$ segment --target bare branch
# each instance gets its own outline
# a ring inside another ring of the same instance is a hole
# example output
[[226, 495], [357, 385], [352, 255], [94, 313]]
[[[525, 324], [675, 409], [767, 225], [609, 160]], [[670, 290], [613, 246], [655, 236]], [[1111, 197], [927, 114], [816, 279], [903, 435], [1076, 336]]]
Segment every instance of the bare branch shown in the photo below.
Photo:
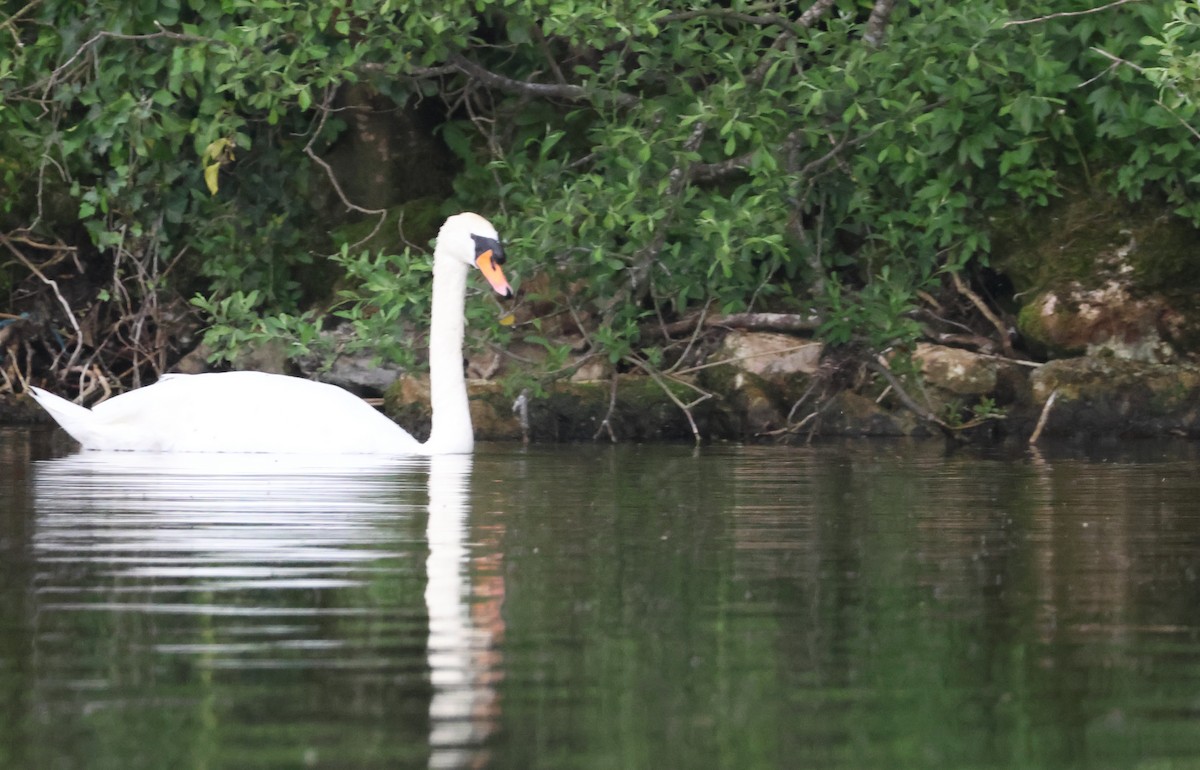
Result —
[[[813, 315], [773, 313], [738, 313], [701, 318], [698, 322], [694, 316], [659, 327], [665, 335], [673, 335], [691, 330], [697, 327], [735, 329], [792, 333], [802, 332], [811, 333], [819, 327], [823, 320]], [[649, 336], [655, 329], [645, 329], [642, 335]]]
[[313, 150], [313, 145], [321, 134], [330, 112], [330, 104], [336, 91], [335, 87], [331, 86], [326, 89], [325, 95], [319, 110], [319, 120], [303, 150], [306, 156], [321, 167], [325, 172], [327, 178], [339, 199], [348, 210], [370, 215], [377, 215], [379, 218], [371, 232], [350, 247], [354, 248], [374, 237], [382, 226], [387, 216], [387, 209], [370, 209], [359, 206], [350, 201], [341, 186], [332, 167]]
[[33, 9], [41, 3], [41, 0], [30, 0], [25, 6], [19, 9], [8, 17], [3, 23], [0, 23], [0, 29], [13, 28], [16, 22], [25, 14]]
[[962, 280], [957, 272], [950, 272], [951, 278], [956, 290], [963, 296], [967, 298], [993, 326], [997, 332], [1001, 346], [1006, 356], [1013, 358], [1015, 355], [1008, 332], [1003, 323], [991, 310], [979, 295], [969, 288]]
[[81, 352], [83, 343], [83, 335], [78, 321], [69, 302], [65, 298], [61, 292], [56, 281], [49, 278], [18, 249], [11, 242], [4, 234], [0, 233], [0, 242], [34, 275], [51, 289], [62, 307], [75, 334], [75, 346], [68, 363], [68, 367], [72, 366], [78, 358]]
[[[1077, 87], [1083, 87], [1091, 83], [1119, 66], [1127, 66], [1144, 76], [1148, 74], [1146, 69], [1135, 63], [1117, 56], [1099, 47], [1092, 47], [1091, 50], [1110, 60], [1112, 64], [1105, 71], [1082, 83]], [[1184, 128], [1190, 132], [1195, 138], [1200, 139], [1200, 132], [1174, 110], [1160, 99], [1156, 99], [1155, 103], [1176, 118]], [[1176, 86], [1169, 84], [1165, 86], [1183, 98], [1183, 92]]]
[[611, 424], [611, 418], [615, 409], [618, 389], [619, 375], [614, 369], [612, 376], [608, 408], [606, 414], [597, 430], [593, 436], [593, 441], [597, 440], [603, 432], [607, 431], [611, 443], [616, 443], [617, 440]]
[[[709, 18], [727, 19], [759, 26], [780, 26], [793, 33], [798, 27], [797, 23], [786, 17], [778, 14], [756, 15], [752, 13], [741, 12], [726, 8], [703, 8], [669, 14], [660, 19], [665, 23], [689, 20], [702, 17]], [[765, 4], [756, 8], [750, 8], [746, 10], [770, 9], [776, 6], [773, 4]]]
[[1029, 445], [1036, 444], [1042, 433], [1048, 420], [1051, 410], [1058, 396], [1059, 391], [1056, 387], [1052, 392], [1045, 403], [1042, 411], [1036, 424], [1035, 429], [1028, 440]]
[[229, 43], [217, 39], [175, 32], [166, 29], [156, 21], [154, 26], [158, 27], [158, 32], [142, 34], [130, 34], [118, 33], [105, 30], [98, 32], [86, 41], [64, 62], [52, 71], [45, 82], [45, 87], [43, 93], [43, 99], [48, 98], [49, 91], [57, 84], [62, 73], [66, 70], [82, 56], [103, 39], [111, 39], [131, 41], [143, 41], [157, 39], [168, 39], [189, 42], [200, 42], [223, 47], [229, 47]]
[[1110, 60], [1115, 65], [1122, 65], [1127, 66], [1142, 74], [1146, 74], [1146, 69], [1132, 62], [1117, 56], [1099, 47], [1093, 46], [1091, 50]]
[[947, 432], [951, 430], [950, 426], [938, 418], [928, 410], [920, 406], [907, 392], [882, 358], [880, 360], [866, 359], [866, 366], [882, 375], [889, 384], [904, 407], [908, 409], [922, 421], [934, 425]]
[[712, 163], [698, 164], [692, 168], [691, 176], [694, 181], [711, 181], [720, 179], [737, 172], [745, 170], [751, 163], [754, 155], [757, 150], [750, 152], [721, 161]]
[[[581, 86], [568, 84], [548, 84], [517, 80], [492, 72], [460, 55], [456, 55], [451, 58], [451, 62], [458, 70], [485, 85], [504, 92], [548, 98], [565, 99], [569, 101], [583, 101], [597, 98], [601, 100], [608, 95], [590, 91]], [[611, 96], [618, 105], [627, 107], [639, 104], [641, 100], [637, 97], [629, 94], [618, 93]]]
[[712, 393], [705, 391], [694, 384], [669, 375], [670, 379], [693, 390], [699, 394], [695, 399], [685, 404], [672, 390], [665, 381], [662, 375], [653, 365], [636, 355], [630, 354], [625, 358], [647, 373], [669, 398], [684, 414], [689, 424], [694, 440], [697, 444], [701, 443], [702, 438], [691, 412], [692, 408], [713, 397]]
[[1115, 7], [1135, 2], [1141, 2], [1141, 0], [1113, 0], [1115, 1], [1094, 8], [1081, 11], [1068, 11], [1052, 13], [1045, 16], [1028, 19], [1018, 20], [1011, 20], [1003, 24], [1002, 29], [1007, 27], [1039, 23], [1058, 18], [1073, 17], [1082, 16], [1105, 11]]

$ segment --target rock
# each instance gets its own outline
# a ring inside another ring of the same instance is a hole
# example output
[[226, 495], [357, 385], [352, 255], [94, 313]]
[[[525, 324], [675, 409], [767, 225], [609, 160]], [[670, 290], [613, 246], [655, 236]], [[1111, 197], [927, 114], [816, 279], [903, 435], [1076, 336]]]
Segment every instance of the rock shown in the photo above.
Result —
[[170, 371], [187, 374], [198, 374], [207, 372], [211, 369], [208, 360], [212, 352], [208, 346], [201, 343], [179, 360]]
[[713, 394], [712, 406], [715, 411], [712, 416], [714, 429], [719, 430], [722, 437], [743, 440], [751, 440], [786, 426], [787, 411], [797, 398], [787, 399], [793, 393], [750, 372], [725, 364], [701, 371], [700, 385]]
[[1044, 404], [1053, 391], [1059, 393], [1045, 427], [1045, 434], [1148, 436], [1175, 435], [1200, 436], [1200, 368], [1184, 365], [1165, 365], [1110, 358], [1081, 357], [1051, 361], [1030, 375], [1032, 396], [1036, 404]]
[[381, 394], [404, 373], [404, 369], [396, 364], [376, 362], [371, 354], [339, 355], [328, 369], [317, 373], [316, 378], [320, 381], [336, 385], [358, 394]]
[[1159, 363], [1177, 362], [1183, 353], [1198, 350], [1200, 319], [1195, 298], [1200, 290], [1200, 272], [1194, 269], [1196, 246], [1200, 233], [1186, 220], [1149, 203], [1137, 204], [1097, 191], [1089, 184], [1066, 193], [1062, 199], [1039, 211], [1014, 210], [1008, 224], [1000, 216], [994, 220], [994, 245], [992, 265], [1011, 281], [1016, 300], [1023, 303], [1016, 322], [1025, 343], [1039, 355], [1060, 358], [1088, 354]]
[[[537, 442], [590, 441], [595, 437], [606, 415], [618, 441], [692, 440], [691, 429], [683, 412], [651, 377], [622, 376], [616, 402], [609, 415], [611, 387], [608, 382], [582, 383], [556, 382], [541, 395], [526, 395], [530, 439]], [[517, 396], [506, 392], [500, 383], [469, 380], [468, 389], [472, 418], [477, 441], [522, 439], [521, 423], [513, 409]], [[430, 426], [429, 387], [427, 375], [404, 375], [385, 393], [384, 411], [421, 441], [428, 437]], [[693, 416], [703, 436], [713, 436], [715, 407], [710, 401], [693, 408]], [[679, 398], [687, 397], [680, 385]], [[607, 432], [599, 437], [607, 441]]]
[[950, 393], [961, 396], [974, 396], [995, 393], [998, 381], [998, 370], [1002, 364], [1012, 365], [994, 356], [983, 355], [966, 350], [924, 343], [917, 345], [913, 358], [920, 365], [926, 384], [940, 388]]
[[823, 345], [815, 341], [783, 334], [763, 332], [750, 332], [735, 330], [726, 335], [716, 359], [732, 359], [729, 363], [736, 368], [770, 380], [798, 375], [813, 375], [819, 368]]
[[912, 358], [920, 365], [931, 412], [945, 417], [951, 410], [963, 418], [962, 410], [975, 406], [983, 399], [991, 399], [994, 406], [1006, 409], [1012, 405], [1029, 401], [1028, 367], [1002, 357], [938, 345], [922, 343], [917, 345]]
[[47, 412], [43, 409], [26, 393], [19, 395], [11, 393], [0, 393], [0, 425], [16, 425], [49, 424], [53, 423]]
[[582, 363], [571, 376], [570, 380], [576, 382], [593, 382], [611, 379], [611, 367], [603, 357], [595, 356]]
[[289, 373], [291, 369], [285, 343], [282, 339], [272, 339], [252, 348], [247, 348], [239, 352], [230, 362], [232, 368], [238, 370], [247, 370], [281, 374]]
[[909, 412], [889, 412], [871, 399], [850, 391], [842, 391], [833, 397], [835, 402], [823, 412], [818, 430], [821, 435], [892, 437], [908, 436], [923, 432], [918, 430], [916, 419]]
[[1178, 355], [1166, 338], [1178, 335], [1183, 323], [1182, 316], [1169, 305], [1164, 297], [1155, 295], [1138, 298], [1132, 297], [1130, 285], [1126, 281], [1109, 280], [1101, 286], [1089, 289], [1077, 282], [1040, 293], [1021, 311], [1019, 323], [1022, 333], [1029, 339], [1052, 352], [1112, 356], [1122, 359], [1162, 363], [1175, 361]]

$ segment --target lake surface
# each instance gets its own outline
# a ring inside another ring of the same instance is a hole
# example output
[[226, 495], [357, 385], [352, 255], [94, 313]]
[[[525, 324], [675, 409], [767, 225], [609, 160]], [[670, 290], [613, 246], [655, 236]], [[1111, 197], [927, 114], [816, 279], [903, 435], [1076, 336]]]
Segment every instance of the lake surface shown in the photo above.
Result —
[[1200, 760], [1200, 448], [1191, 442], [1050, 448], [1036, 454], [879, 441], [802, 447], [482, 446], [473, 458], [396, 461], [73, 453], [61, 433], [6, 429], [0, 440], [0, 768], [799, 768], [1197, 768]]

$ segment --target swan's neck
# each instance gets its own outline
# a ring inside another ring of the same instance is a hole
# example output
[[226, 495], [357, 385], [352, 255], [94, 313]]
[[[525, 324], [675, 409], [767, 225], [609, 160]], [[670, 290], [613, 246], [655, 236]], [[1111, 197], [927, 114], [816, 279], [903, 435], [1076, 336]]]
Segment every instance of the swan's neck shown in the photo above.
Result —
[[424, 446], [429, 454], [470, 453], [473, 448], [473, 436], [462, 357], [465, 321], [464, 310], [468, 266], [452, 258], [439, 256], [435, 253], [433, 270], [432, 311], [429, 345], [432, 427], [430, 437]]

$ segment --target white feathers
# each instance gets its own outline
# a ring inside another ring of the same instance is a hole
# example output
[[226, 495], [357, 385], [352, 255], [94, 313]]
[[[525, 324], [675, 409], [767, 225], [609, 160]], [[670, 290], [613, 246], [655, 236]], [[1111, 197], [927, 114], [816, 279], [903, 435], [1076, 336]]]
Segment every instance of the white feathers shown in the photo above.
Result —
[[422, 443], [356, 396], [335, 386], [294, 377], [256, 372], [234, 372], [191, 375], [169, 374], [153, 385], [128, 392], [87, 409], [39, 388], [31, 388], [33, 396], [61, 427], [87, 449], [192, 452], [313, 453], [410, 455], [467, 453], [473, 450], [473, 436], [462, 363], [466, 277], [475, 259], [473, 234], [496, 241], [495, 229], [476, 214], [460, 214], [449, 219], [440, 231], [435, 251], [432, 315], [430, 322], [430, 371], [434, 422], [429, 442]]

